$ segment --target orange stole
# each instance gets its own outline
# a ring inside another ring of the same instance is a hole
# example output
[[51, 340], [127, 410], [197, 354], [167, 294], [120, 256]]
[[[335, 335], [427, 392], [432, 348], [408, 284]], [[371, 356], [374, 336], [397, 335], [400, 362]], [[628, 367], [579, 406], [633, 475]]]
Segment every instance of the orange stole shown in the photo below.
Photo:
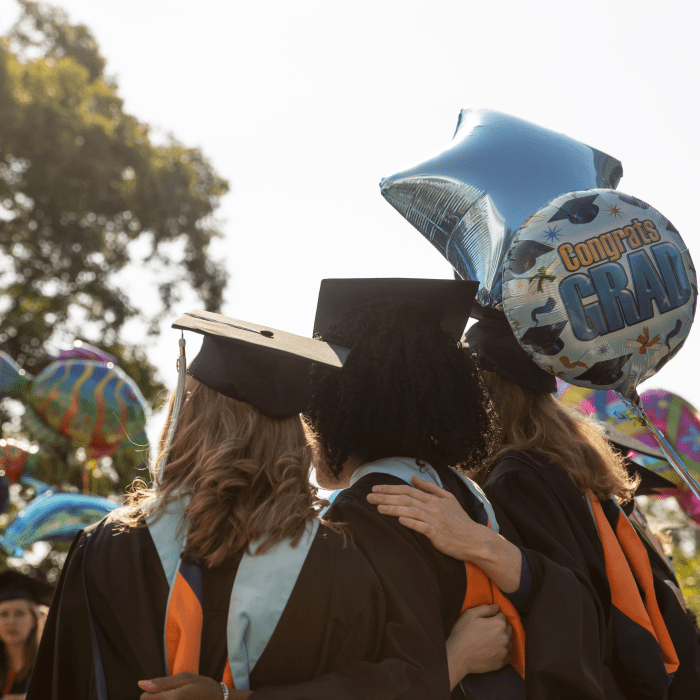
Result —
[[518, 612], [513, 604], [487, 576], [480, 568], [470, 562], [465, 562], [467, 573], [467, 589], [462, 608], [462, 613], [471, 608], [486, 604], [498, 604], [501, 610], [505, 615], [509, 624], [512, 628], [512, 645], [507, 660], [524, 679], [525, 673], [525, 632]]
[[[174, 583], [166, 616], [166, 629], [165, 633], [168, 663], [168, 675], [174, 675], [181, 672], [199, 673], [199, 664], [203, 618], [201, 596], [201, 571], [198, 566], [182, 562]], [[228, 658], [221, 681], [230, 688], [235, 688]]]
[[13, 685], [18, 676], [18, 672], [14, 671], [8, 671], [6, 683], [3, 691], [3, 695], [9, 695], [11, 691]]
[[[632, 526], [621, 511], [615, 532], [614, 532], [597, 497], [589, 490], [589, 498], [604, 551], [605, 567], [610, 586], [613, 605], [628, 618], [654, 636], [660, 646], [667, 673], [672, 673], [677, 670], [679, 663], [674, 647], [659, 609], [655, 596], [652, 573], [647, 553]], [[644, 592], [644, 602], [640, 594], [639, 588]]]

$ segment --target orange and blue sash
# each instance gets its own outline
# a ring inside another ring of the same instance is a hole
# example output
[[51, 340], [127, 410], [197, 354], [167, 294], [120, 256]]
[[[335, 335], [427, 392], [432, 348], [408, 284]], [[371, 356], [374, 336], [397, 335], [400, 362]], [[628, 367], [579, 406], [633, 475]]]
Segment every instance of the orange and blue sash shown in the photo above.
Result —
[[[478, 566], [470, 562], [465, 562], [467, 573], [467, 587], [462, 607], [462, 613], [469, 609], [486, 604], [498, 604], [512, 630], [512, 645], [504, 667], [496, 671], [483, 674], [471, 674], [461, 681], [462, 690], [469, 700], [490, 700], [495, 697], [501, 700], [525, 700], [525, 631], [518, 611], [514, 605]], [[480, 524], [493, 529], [497, 529], [495, 518], [484, 506], [488, 501], [481, 490], [470, 489], [473, 502], [473, 509]], [[455, 472], [465, 483], [467, 478]]]
[[[306, 532], [294, 547], [289, 540], [280, 541], [261, 554], [244, 554], [239, 565], [232, 589], [227, 621], [227, 660], [222, 680], [228, 687], [249, 690], [251, 672], [264, 652], [290, 598], [319, 526], [318, 518], [306, 522]], [[203, 619], [202, 606], [202, 572], [196, 560], [183, 561], [181, 555], [185, 547], [187, 524], [183, 517], [190, 499], [185, 493], [179, 500], [172, 500], [160, 514], [147, 516], [146, 521], [170, 587], [164, 632], [165, 662], [169, 675], [185, 671], [198, 673]], [[250, 551], [255, 552], [266, 536], [250, 543]]]
[[[487, 576], [480, 568], [469, 562], [465, 562], [467, 573], [467, 585], [461, 612], [485, 604], [498, 604], [513, 630], [512, 645], [505, 668], [489, 673], [468, 675], [461, 684], [466, 697], [475, 700], [497, 698], [501, 700], [525, 700], [525, 688], [523, 680], [525, 673], [525, 632], [518, 612], [513, 604]], [[438, 472], [431, 465], [418, 466], [415, 459], [397, 457], [379, 460], [364, 465], [351, 476], [351, 485], [369, 473], [382, 473], [392, 475], [410, 484], [413, 476], [428, 480], [453, 493], [464, 508], [460, 494], [454, 492], [456, 488], [445, 483]], [[481, 488], [465, 475], [450, 469], [443, 477], [460, 481], [467, 487], [471, 502], [472, 511], [476, 513], [480, 523], [498, 532], [498, 524], [493, 508]]]
[[654, 698], [663, 698], [679, 663], [677, 655], [656, 600], [652, 573], [647, 552], [631, 524], [615, 500], [610, 498], [602, 502], [589, 490], [588, 499], [604, 552], [605, 568], [611, 590], [614, 656], [615, 662], [612, 671], [622, 690], [641, 693]]
[[[169, 676], [182, 672], [199, 673], [199, 666], [203, 618], [202, 595], [203, 593], [201, 567], [196, 563], [181, 561], [169, 598], [166, 617], [165, 637]], [[230, 689], [234, 687], [230, 665], [228, 659], [221, 679]]]

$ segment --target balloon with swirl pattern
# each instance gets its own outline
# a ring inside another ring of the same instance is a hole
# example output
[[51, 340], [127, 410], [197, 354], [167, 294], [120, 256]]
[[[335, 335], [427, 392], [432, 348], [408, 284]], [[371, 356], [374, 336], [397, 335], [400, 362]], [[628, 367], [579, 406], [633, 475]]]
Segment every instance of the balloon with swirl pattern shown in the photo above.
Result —
[[135, 382], [110, 360], [90, 359], [81, 356], [55, 360], [36, 376], [32, 376], [5, 353], [0, 352], [0, 398], [10, 396], [23, 402], [27, 407], [29, 420], [25, 421], [34, 434], [42, 431], [41, 440], [50, 443], [52, 434], [55, 442], [66, 442], [73, 447], [85, 447], [96, 457], [112, 454], [128, 439], [140, 444], [146, 443], [145, 432], [146, 402]]

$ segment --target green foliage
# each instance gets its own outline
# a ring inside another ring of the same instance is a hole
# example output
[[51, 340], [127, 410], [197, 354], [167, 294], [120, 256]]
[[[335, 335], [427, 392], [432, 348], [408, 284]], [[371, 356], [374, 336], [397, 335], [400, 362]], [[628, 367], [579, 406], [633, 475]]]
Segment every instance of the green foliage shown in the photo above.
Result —
[[[115, 79], [105, 76], [105, 59], [88, 27], [71, 24], [62, 10], [27, 0], [18, 0], [22, 15], [7, 36], [0, 39], [0, 347], [34, 375], [50, 362], [49, 351], [80, 337], [112, 354], [151, 404], [165, 391], [143, 345], [131, 346], [123, 339], [125, 322], [137, 319], [144, 327], [144, 338], [158, 333], [161, 320], [179, 300], [182, 288], [195, 290], [207, 310], [219, 311], [227, 278], [223, 265], [210, 258], [210, 244], [220, 234], [213, 215], [228, 187], [199, 149], [185, 146], [171, 136], [155, 139], [148, 124], [125, 112]], [[128, 447], [103, 460], [90, 461], [70, 447], [60, 445], [46, 453], [34, 476], [56, 485], [102, 495], [121, 494], [145, 465], [147, 446]], [[158, 307], [149, 312], [139, 306], [145, 268], [157, 282]], [[6, 401], [0, 410], [4, 436], [29, 437], [25, 426], [18, 424]], [[54, 574], [66, 548], [58, 544], [42, 566]], [[8, 517], [33, 492], [14, 490]], [[144, 261], [133, 257], [137, 249], [149, 251]], [[1, 527], [9, 518], [0, 516]]]
[[673, 559], [675, 571], [685, 599], [688, 606], [700, 620], [700, 552], [696, 551], [693, 556], [685, 556], [680, 548], [674, 546], [673, 555]]
[[[163, 145], [152, 142], [149, 127], [124, 111], [115, 84], [102, 76], [104, 62], [94, 39], [85, 27], [72, 27], [61, 12], [23, 0], [23, 14], [11, 35], [0, 44], [0, 253], [4, 257], [0, 288], [10, 307], [2, 310], [0, 341], [6, 351], [29, 370], [42, 359], [44, 342], [58, 335], [84, 337], [83, 328], [90, 328], [90, 340], [110, 347], [119, 343], [119, 333], [127, 319], [141, 317], [151, 323], [150, 332], [156, 332], [161, 314], [169, 310], [183, 284], [197, 291], [206, 309], [218, 310], [227, 276], [222, 266], [207, 257], [210, 243], [219, 233], [211, 217], [228, 184], [216, 174], [202, 153], [170, 138]], [[114, 276], [132, 262], [133, 243], [139, 238], [148, 241], [151, 251], [146, 264], [170, 271], [170, 277], [159, 285], [161, 309], [147, 316], [128, 293], [113, 282]], [[173, 241], [181, 245], [177, 254], [171, 251]]]

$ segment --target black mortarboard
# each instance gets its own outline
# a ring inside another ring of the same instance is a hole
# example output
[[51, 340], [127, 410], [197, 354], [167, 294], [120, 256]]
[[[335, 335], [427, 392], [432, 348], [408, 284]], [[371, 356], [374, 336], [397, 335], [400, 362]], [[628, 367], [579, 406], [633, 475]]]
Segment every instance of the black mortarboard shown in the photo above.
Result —
[[308, 338], [205, 311], [195, 310], [183, 315], [172, 324], [173, 328], [197, 332], [204, 335], [201, 350], [189, 366], [188, 373], [204, 384], [225, 395], [252, 405], [268, 416], [274, 418], [291, 417], [307, 409], [311, 397], [310, 368], [313, 363], [341, 369], [349, 351], [344, 348]]
[[54, 590], [54, 587], [50, 584], [30, 577], [14, 570], [6, 570], [0, 574], [0, 603], [12, 600], [23, 599], [28, 600], [36, 604], [50, 605]]
[[538, 393], [553, 393], [557, 391], [556, 378], [538, 366], [527, 352], [521, 347], [512, 331], [505, 314], [497, 310], [480, 307], [479, 320], [469, 328], [462, 341], [463, 347], [477, 354], [477, 363], [484, 369], [498, 374], [518, 384]]
[[421, 311], [437, 321], [443, 330], [451, 334], [456, 342], [460, 338], [467, 323], [478, 287], [478, 282], [458, 280], [401, 278], [354, 278], [348, 279], [324, 279], [321, 283], [313, 335], [322, 334], [348, 311], [368, 306], [379, 301], [395, 302]]
[[640, 483], [637, 488], [636, 495], [647, 495], [656, 493], [663, 490], [676, 488], [675, 484], [662, 476], [638, 464], [627, 456], [630, 451], [661, 460], [667, 459], [659, 448], [652, 447], [608, 424], [602, 424], [600, 428], [605, 438], [615, 446], [625, 457], [625, 466], [630, 476], [639, 475]]

